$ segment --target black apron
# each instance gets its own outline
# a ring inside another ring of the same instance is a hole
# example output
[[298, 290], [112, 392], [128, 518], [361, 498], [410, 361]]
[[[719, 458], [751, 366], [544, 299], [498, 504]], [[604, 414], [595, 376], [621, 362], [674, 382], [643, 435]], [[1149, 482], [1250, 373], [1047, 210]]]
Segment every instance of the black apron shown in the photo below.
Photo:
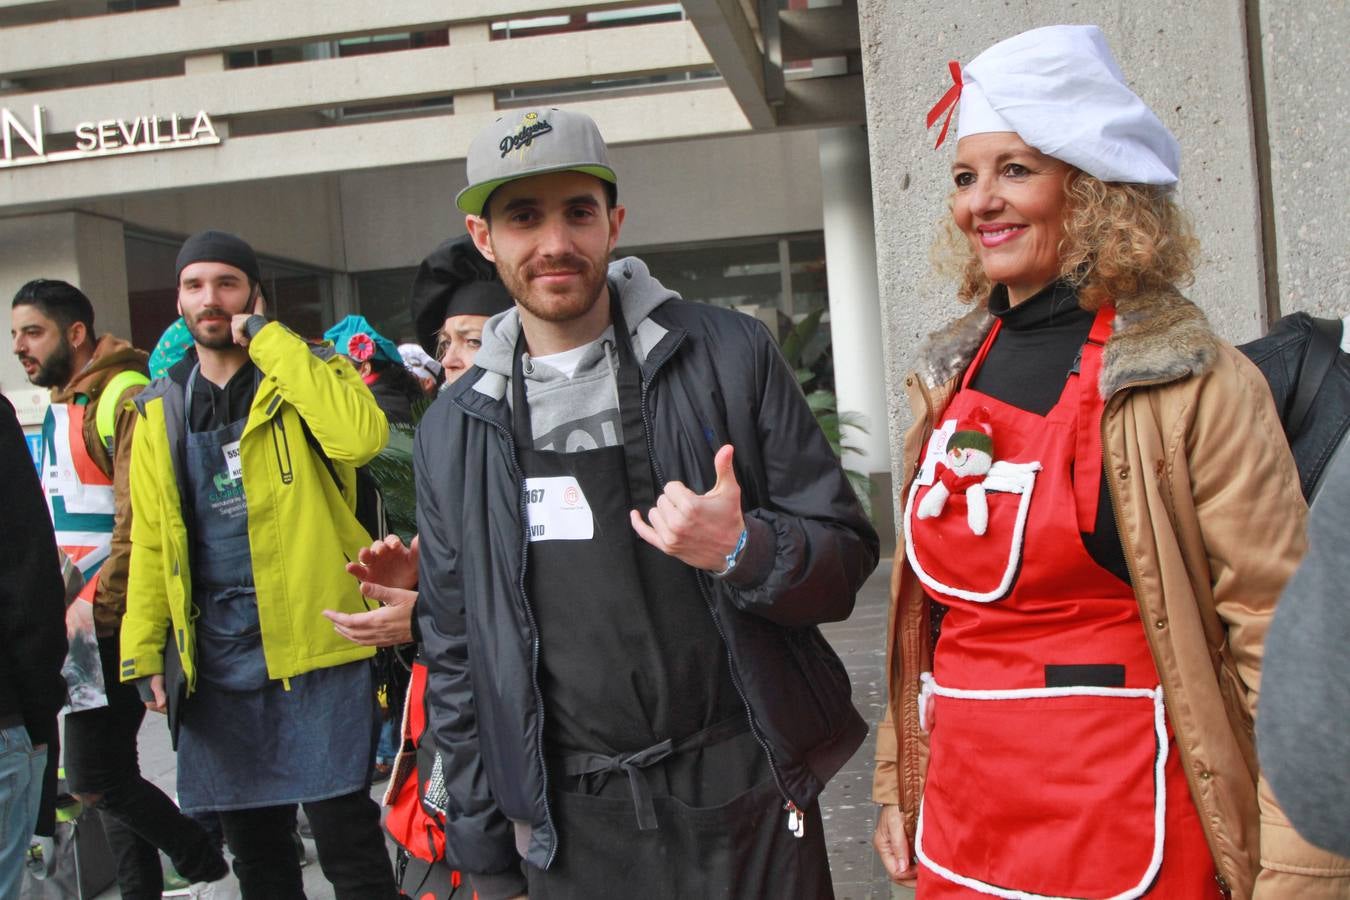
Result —
[[544, 696], [544, 730], [558, 851], [548, 870], [526, 865], [531, 900], [643, 895], [645, 899], [704, 897], [833, 897], [818, 807], [808, 810], [803, 838], [794, 835], [763, 750], [749, 728], [745, 707], [731, 679], [728, 655], [693, 569], [640, 540], [630, 526], [629, 509], [645, 511], [655, 504], [656, 488], [648, 452], [639, 368], [619, 304], [611, 304], [619, 363], [616, 375], [623, 445], [568, 453], [535, 450], [523, 375], [524, 338], [517, 341], [512, 381], [514, 433], [525, 481], [529, 536], [527, 584], [538, 630], [540, 688]]

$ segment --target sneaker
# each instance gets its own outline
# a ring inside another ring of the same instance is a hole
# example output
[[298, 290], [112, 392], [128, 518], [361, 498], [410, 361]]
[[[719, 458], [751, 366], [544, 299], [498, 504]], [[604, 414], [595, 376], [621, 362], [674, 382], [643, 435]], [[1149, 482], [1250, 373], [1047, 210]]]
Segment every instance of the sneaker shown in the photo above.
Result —
[[[185, 891], [189, 886], [189, 880], [178, 873], [171, 863], [166, 861], [164, 865], [163, 884], [164, 896], [187, 896]], [[184, 891], [183, 893], [169, 893], [173, 892]]]
[[55, 843], [52, 837], [34, 835], [26, 856], [25, 863], [27, 870], [35, 880], [44, 880], [54, 872], [56, 865]]
[[313, 839], [313, 834], [311, 826], [307, 816], [304, 811], [303, 806], [297, 809], [297, 825], [299, 833], [302, 838]]
[[309, 864], [305, 846], [298, 827], [292, 833], [292, 838], [296, 848], [299, 864], [302, 869]]
[[198, 882], [190, 886], [189, 891], [186, 896], [190, 898], [201, 898], [201, 900], [209, 900], [218, 896], [224, 896], [217, 892], [217, 886], [220, 882]]

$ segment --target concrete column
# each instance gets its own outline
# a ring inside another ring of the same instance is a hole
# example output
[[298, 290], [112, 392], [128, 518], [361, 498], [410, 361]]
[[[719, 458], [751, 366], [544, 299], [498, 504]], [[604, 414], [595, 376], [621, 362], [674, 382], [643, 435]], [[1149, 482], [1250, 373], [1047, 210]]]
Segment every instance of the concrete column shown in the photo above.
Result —
[[[485, 91], [464, 91], [454, 94], [454, 113], [459, 114], [470, 114], [492, 112], [495, 108], [495, 96], [493, 90]], [[451, 47], [488, 43], [491, 39], [491, 27], [488, 22], [452, 25], [449, 29], [449, 42]]]
[[[226, 67], [226, 55], [222, 53], [207, 54], [188, 56], [184, 58], [184, 74], [188, 76], [207, 74], [224, 71]], [[225, 141], [229, 136], [230, 124], [228, 120], [221, 118], [213, 118], [212, 123], [218, 136]], [[180, 6], [188, 7], [193, 6], [204, 6], [216, 3], [218, 0], [180, 0]]]
[[358, 314], [360, 311], [356, 296], [353, 275], [346, 273], [336, 273], [331, 277], [332, 317], [334, 322], [339, 321], [347, 315]]
[[1267, 2], [1258, 4], [1260, 57], [1252, 56], [1253, 70], [1259, 61], [1264, 77], [1253, 86], [1263, 94], [1266, 127], [1258, 131], [1257, 156], [1268, 164], [1270, 184], [1266, 219], [1273, 234], [1280, 314], [1304, 311], [1317, 316], [1338, 318], [1350, 312], [1350, 242], [1344, 237], [1350, 226], [1350, 210], [1333, 187], [1350, 168], [1350, 108], [1350, 60], [1343, 50], [1350, 41], [1350, 4], [1283, 4]]
[[856, 412], [866, 419], [867, 435], [854, 431], [847, 435], [847, 443], [857, 446], [859, 453], [846, 459], [848, 465], [870, 474], [890, 469], [885, 385], [882, 377], [881, 319], [876, 272], [876, 256], [867, 135], [861, 128], [847, 127], [823, 130], [819, 134], [824, 229], [836, 389], [840, 411]]
[[886, 545], [894, 541], [889, 423], [882, 353], [882, 331], [868, 142], [865, 130], [858, 126], [821, 130], [818, 135], [824, 230], [836, 393], [839, 412], [858, 414], [867, 432], [847, 429], [843, 440], [857, 450], [844, 456], [845, 465], [870, 476], [873, 519]]
[[[27, 281], [37, 278], [61, 279], [76, 285], [89, 296], [95, 310], [95, 331], [100, 335], [106, 332], [129, 338], [130, 324], [123, 229], [122, 222], [75, 212], [63, 212], [0, 220], [0, 245], [7, 250], [0, 258], [0, 292], [4, 295], [6, 315], [14, 293]], [[39, 424], [47, 393], [30, 385], [12, 353], [7, 351], [0, 362], [0, 391], [14, 403], [24, 425]]]

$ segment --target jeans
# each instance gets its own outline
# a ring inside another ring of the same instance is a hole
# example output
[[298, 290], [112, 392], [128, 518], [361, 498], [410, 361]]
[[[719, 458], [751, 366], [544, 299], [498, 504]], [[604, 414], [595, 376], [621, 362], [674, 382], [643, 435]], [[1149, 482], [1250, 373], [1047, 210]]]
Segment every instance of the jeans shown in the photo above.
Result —
[[401, 723], [392, 718], [384, 720], [381, 724], [375, 757], [376, 763], [393, 764], [399, 748], [395, 741], [395, 733], [400, 727]]
[[18, 897], [28, 848], [32, 838], [37, 817], [47, 753], [46, 747], [33, 748], [26, 728], [21, 724], [0, 729], [0, 897]]
[[146, 709], [134, 685], [120, 683], [117, 665], [117, 637], [98, 638], [108, 696], [108, 707], [71, 713], [65, 717], [65, 760], [70, 792], [98, 798], [90, 805], [99, 810], [117, 867], [118, 888], [124, 900], [159, 900], [164, 884], [158, 851], [163, 850], [181, 875], [193, 882], [220, 880], [228, 871], [221, 850], [200, 825], [181, 813], [173, 801], [140, 774], [137, 737]]
[[[363, 790], [335, 798], [303, 803], [313, 834], [321, 869], [334, 888], [336, 900], [396, 900], [398, 895], [380, 821], [380, 808]], [[296, 817], [293, 804], [223, 812], [219, 813], [244, 900], [305, 900], [300, 869], [291, 835]]]

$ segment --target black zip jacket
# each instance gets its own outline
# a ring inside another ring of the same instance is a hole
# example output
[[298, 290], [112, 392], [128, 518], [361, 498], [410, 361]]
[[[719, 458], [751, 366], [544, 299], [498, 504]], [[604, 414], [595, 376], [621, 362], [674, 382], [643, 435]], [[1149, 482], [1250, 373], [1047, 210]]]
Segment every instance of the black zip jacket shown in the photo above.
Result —
[[67, 651], [65, 620], [65, 591], [52, 522], [44, 500], [43, 490], [14, 411], [8, 400], [0, 397], [0, 470], [5, 473], [0, 499], [5, 514], [0, 517], [0, 546], [5, 549], [0, 561], [0, 726], [25, 725], [33, 745], [48, 743], [54, 735], [58, 710], [66, 701], [66, 685], [60, 671]]
[[[1350, 426], [1350, 356], [1340, 351], [1317, 391], [1311, 410], [1299, 434], [1287, 435], [1299, 471], [1304, 497], [1310, 500], [1322, 473]], [[1304, 356], [1314, 328], [1313, 320], [1305, 313], [1293, 313], [1278, 320], [1266, 336], [1238, 347], [1261, 371], [1268, 381], [1282, 420], [1287, 420], [1294, 402]]]
[[[730, 655], [733, 677], [785, 800], [805, 808], [862, 743], [867, 727], [852, 705], [847, 671], [815, 626], [850, 615], [857, 591], [877, 565], [878, 539], [767, 329], [753, 317], [676, 298], [661, 303], [648, 317], [666, 331], [642, 361], [643, 411], [658, 488], [676, 479], [700, 493], [715, 484], [714, 453], [730, 442], [750, 538], [733, 576], [721, 581], [700, 572], [700, 586]], [[415, 449], [420, 557], [418, 613], [429, 671], [427, 698], [430, 728], [444, 760], [449, 797], [446, 821], [449, 858], [469, 873], [513, 873], [522, 853], [535, 866], [548, 867], [561, 840], [552, 823], [543, 741], [543, 702], [537, 680], [537, 638], [526, 588], [523, 480], [511, 431], [505, 379], [476, 366], [441, 395], [420, 424]], [[610, 266], [626, 282], [656, 284], [635, 259]]]

